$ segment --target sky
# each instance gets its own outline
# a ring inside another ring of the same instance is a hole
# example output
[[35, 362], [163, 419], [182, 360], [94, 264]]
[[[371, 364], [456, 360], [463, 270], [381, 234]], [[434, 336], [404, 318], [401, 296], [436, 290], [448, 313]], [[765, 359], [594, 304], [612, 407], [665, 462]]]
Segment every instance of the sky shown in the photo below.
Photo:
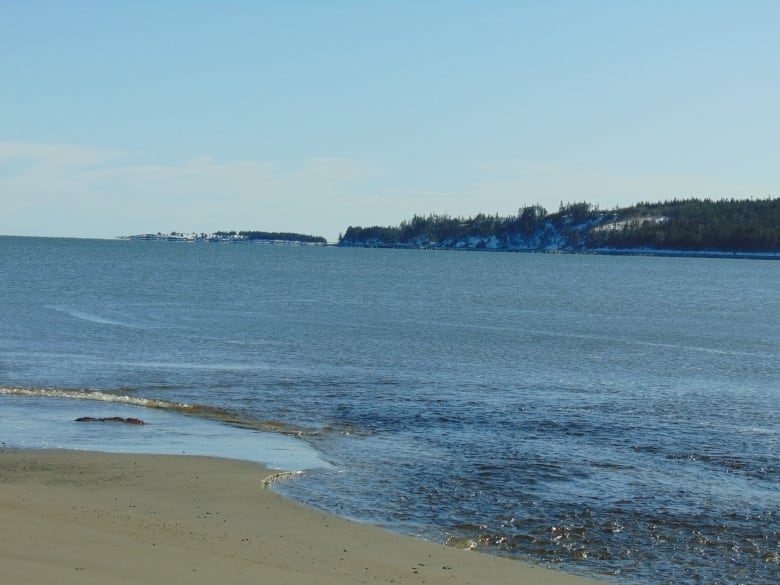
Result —
[[561, 202], [589, 201], [603, 209], [675, 198], [759, 198], [780, 196], [780, 4], [777, 0], [610, 0], [416, 0], [224, 1], [174, 0], [0, 0], [0, 234], [104, 238], [141, 233], [252, 230], [298, 232], [335, 239], [349, 226], [394, 225], [419, 213], [515, 215], [522, 206], [537, 204], [556, 212]]

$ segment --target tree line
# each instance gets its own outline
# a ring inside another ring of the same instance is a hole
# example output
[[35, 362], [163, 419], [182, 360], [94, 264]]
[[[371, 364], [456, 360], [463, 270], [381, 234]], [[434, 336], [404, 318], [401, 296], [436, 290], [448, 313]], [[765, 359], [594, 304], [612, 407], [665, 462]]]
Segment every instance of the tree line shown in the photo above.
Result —
[[250, 241], [281, 241], [306, 243], [327, 244], [327, 240], [323, 237], [289, 232], [270, 232], [251, 230], [243, 231], [223, 231], [215, 232], [214, 236], [225, 237], [238, 236]]
[[780, 198], [756, 200], [705, 200], [694, 199], [666, 201], [661, 203], [642, 203], [622, 211], [619, 224], [610, 229], [597, 230], [591, 235], [590, 247], [636, 248], [641, 247], [664, 249], [731, 251], [748, 251], [780, 252]]
[[416, 215], [397, 226], [350, 226], [339, 238], [339, 245], [401, 247], [488, 247], [496, 249], [560, 249], [585, 251], [605, 248], [626, 249], [647, 248], [663, 250], [696, 250], [758, 252], [780, 252], [780, 198], [733, 200], [692, 199], [677, 199], [656, 203], [643, 202], [632, 206], [605, 211], [588, 202], [562, 203], [556, 212], [551, 213], [539, 204], [521, 207], [516, 215], [506, 216], [479, 214], [473, 217], [454, 217], [444, 214]]

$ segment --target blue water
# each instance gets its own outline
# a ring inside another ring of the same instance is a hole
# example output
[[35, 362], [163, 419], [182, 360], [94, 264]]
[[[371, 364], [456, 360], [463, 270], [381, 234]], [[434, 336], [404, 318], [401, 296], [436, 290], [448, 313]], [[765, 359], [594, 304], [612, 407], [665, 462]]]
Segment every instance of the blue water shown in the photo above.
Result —
[[[54, 446], [153, 450], [155, 443], [193, 453], [210, 444], [212, 453], [267, 462], [281, 469], [308, 469], [301, 478], [277, 485], [284, 494], [335, 513], [427, 538], [621, 583], [780, 583], [780, 264], [776, 261], [352, 249], [260, 245], [0, 238], [0, 441], [11, 447]], [[129, 444], [117, 445], [105, 426], [71, 422], [77, 413], [144, 417], [151, 424], [122, 430]], [[283, 441], [265, 455], [270, 436]]]

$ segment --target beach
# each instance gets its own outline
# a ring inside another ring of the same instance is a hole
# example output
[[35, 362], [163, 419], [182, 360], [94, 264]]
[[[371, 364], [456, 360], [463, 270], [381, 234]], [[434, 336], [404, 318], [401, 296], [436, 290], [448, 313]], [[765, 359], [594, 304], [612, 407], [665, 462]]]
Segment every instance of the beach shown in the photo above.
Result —
[[344, 583], [511, 584], [586, 585], [595, 581], [401, 535], [310, 509], [267, 490], [266, 482], [275, 473], [252, 462], [189, 456], [118, 454], [59, 450], [7, 450], [0, 451], [0, 579], [6, 585], [27, 583], [67, 585], [72, 584], [238, 584], [268, 582], [291, 585]]

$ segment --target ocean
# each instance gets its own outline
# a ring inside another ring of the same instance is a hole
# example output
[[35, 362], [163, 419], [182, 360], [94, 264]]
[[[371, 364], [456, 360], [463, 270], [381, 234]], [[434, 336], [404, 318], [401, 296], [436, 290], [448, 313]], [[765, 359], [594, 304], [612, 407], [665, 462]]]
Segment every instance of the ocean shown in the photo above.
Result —
[[[769, 260], [367, 249], [261, 244], [225, 244], [0, 237], [0, 448], [70, 448], [203, 454], [254, 460], [281, 470], [305, 470], [273, 489], [314, 507], [403, 533], [622, 584], [780, 584], [780, 263]], [[147, 421], [146, 426], [74, 422], [79, 416], [133, 416]]]

